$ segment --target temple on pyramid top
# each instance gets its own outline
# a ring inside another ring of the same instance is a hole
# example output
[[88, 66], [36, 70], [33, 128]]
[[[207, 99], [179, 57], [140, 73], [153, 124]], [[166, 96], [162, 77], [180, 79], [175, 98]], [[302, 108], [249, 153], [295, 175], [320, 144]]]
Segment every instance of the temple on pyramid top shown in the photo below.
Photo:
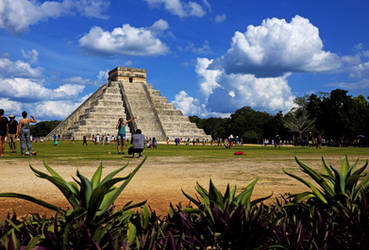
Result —
[[212, 139], [201, 129], [197, 128], [196, 124], [190, 122], [189, 118], [183, 115], [181, 111], [176, 109], [172, 103], [169, 103], [166, 97], [161, 96], [160, 91], [153, 88], [152, 84], [147, 83], [146, 69], [142, 69], [123, 67], [117, 67], [109, 72], [108, 82], [100, 87], [90, 96], [74, 111], [54, 129], [50, 132], [47, 138], [52, 138], [54, 134], [59, 135], [65, 139], [75, 138], [76, 140], [80, 140], [85, 136], [90, 139], [93, 135], [108, 136], [117, 136], [117, 129], [115, 128], [119, 118], [128, 120], [135, 116], [135, 119], [126, 126], [126, 133], [129, 140], [133, 132], [140, 128], [145, 136], [149, 138], [155, 137], [158, 140], [162, 140], [178, 138], [203, 139]]
[[125, 81], [133, 83], [134, 82], [141, 82], [146, 83], [146, 70], [144, 69], [133, 68], [123, 67], [116, 67], [116, 68], [110, 71], [108, 80], [111, 81]]

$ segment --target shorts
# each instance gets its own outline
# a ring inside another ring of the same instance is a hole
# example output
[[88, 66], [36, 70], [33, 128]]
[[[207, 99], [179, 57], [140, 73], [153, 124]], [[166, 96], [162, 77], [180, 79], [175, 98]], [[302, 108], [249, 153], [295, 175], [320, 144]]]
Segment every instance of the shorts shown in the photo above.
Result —
[[117, 137], [118, 140], [126, 140], [126, 135], [120, 134], [118, 134]]
[[4, 130], [0, 130], [0, 136], [6, 137], [4, 136], [6, 136], [6, 131]]
[[9, 141], [13, 143], [14, 142], [16, 142], [16, 134], [8, 134], [9, 140]]

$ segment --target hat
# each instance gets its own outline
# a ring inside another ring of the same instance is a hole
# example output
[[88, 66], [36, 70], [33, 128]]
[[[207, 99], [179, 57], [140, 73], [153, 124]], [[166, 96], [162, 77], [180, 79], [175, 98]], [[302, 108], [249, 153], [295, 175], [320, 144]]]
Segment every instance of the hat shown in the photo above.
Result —
[[9, 117], [10, 118], [15, 118], [14, 114], [10, 114]]

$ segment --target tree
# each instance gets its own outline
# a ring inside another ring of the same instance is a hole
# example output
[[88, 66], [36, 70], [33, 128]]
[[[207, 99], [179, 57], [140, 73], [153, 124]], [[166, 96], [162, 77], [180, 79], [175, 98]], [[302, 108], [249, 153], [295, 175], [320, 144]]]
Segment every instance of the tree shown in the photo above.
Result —
[[61, 121], [54, 120], [52, 121], [43, 121], [31, 126], [31, 134], [35, 137], [43, 137], [50, 133]]
[[313, 119], [309, 116], [309, 112], [305, 109], [301, 108], [294, 108], [289, 112], [288, 112], [284, 118], [284, 125], [294, 133], [298, 133], [298, 138], [301, 139], [304, 134], [310, 131], [314, 128], [315, 119]]

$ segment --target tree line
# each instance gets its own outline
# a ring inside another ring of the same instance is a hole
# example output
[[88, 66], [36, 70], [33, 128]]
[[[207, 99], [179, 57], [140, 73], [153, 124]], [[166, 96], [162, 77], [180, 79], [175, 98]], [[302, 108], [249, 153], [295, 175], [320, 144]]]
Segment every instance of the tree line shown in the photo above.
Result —
[[196, 116], [190, 116], [190, 120], [195, 123], [214, 139], [227, 137], [231, 134], [235, 136], [239, 136], [244, 142], [253, 143], [262, 143], [264, 138], [271, 140], [278, 135], [283, 140], [291, 141], [295, 144], [305, 144], [317, 137], [323, 138], [326, 143], [332, 145], [368, 145], [369, 131], [369, 101], [362, 95], [354, 97], [348, 94], [347, 90], [337, 89], [327, 93], [323, 93], [307, 95], [295, 99], [295, 106], [286, 114], [279, 112], [273, 115], [265, 112], [256, 111], [249, 107], [244, 107], [236, 111], [227, 118], [208, 118], [202, 119]]

